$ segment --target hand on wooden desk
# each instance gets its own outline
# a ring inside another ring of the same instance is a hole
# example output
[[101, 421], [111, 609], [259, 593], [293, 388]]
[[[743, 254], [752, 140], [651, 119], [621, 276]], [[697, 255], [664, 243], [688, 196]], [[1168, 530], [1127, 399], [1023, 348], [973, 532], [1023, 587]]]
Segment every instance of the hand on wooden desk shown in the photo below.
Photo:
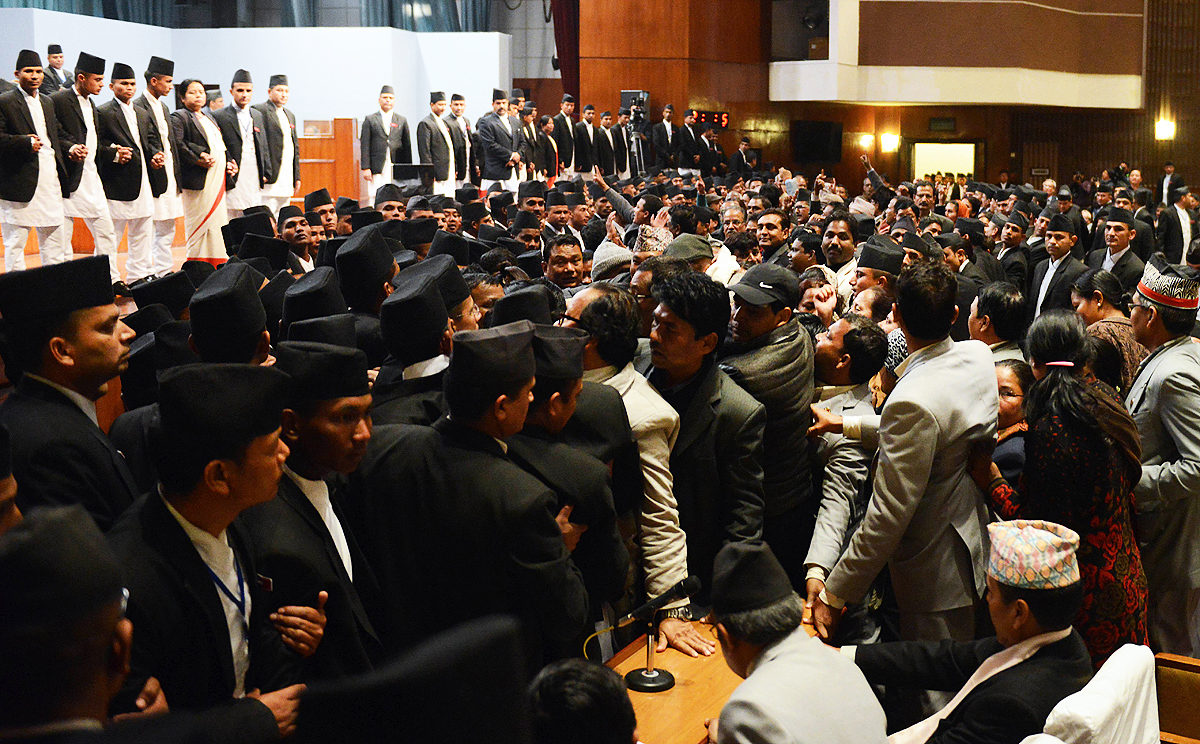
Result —
[[718, 738], [719, 717], [714, 717], [705, 721], [705, 725], [707, 729], [707, 740], [708, 744], [717, 744]]
[[656, 652], [660, 653], [665, 651], [668, 645], [692, 657], [711, 656], [716, 647], [714, 643], [698, 633], [692, 623], [678, 618], [666, 618], [660, 622], [658, 642]]

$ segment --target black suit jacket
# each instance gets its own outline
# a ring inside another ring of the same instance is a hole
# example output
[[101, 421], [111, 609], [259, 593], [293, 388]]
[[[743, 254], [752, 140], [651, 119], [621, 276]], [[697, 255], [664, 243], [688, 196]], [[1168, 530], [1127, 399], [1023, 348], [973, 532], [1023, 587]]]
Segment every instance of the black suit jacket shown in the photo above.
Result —
[[623, 172], [629, 168], [629, 153], [630, 147], [629, 134], [625, 126], [614, 125], [611, 131], [613, 138], [613, 153], [615, 173], [619, 173]]
[[[1163, 182], [1166, 174], [1160, 173], [1155, 180], [1153, 189], [1156, 199], [1156, 204], [1161, 204], [1168, 200], [1168, 194], [1164, 193], [1163, 188]], [[1177, 172], [1171, 174], [1168, 189], [1174, 189], [1184, 184], [1185, 182], [1182, 176]]]
[[[463, 132], [456, 118], [452, 114], [448, 114], [442, 118], [449, 129], [454, 147], [455, 165], [455, 179], [460, 180], [466, 180], [475, 173], [475, 148], [474, 143], [471, 139], [471, 128], [470, 121], [464, 116], [461, 121], [467, 125], [467, 134]], [[468, 152], [468, 141], [471, 145]]]
[[[206, 168], [199, 164], [200, 154], [210, 153], [210, 147], [202, 129], [195, 117], [204, 114], [194, 114], [184, 108], [172, 113], [170, 119], [172, 130], [172, 136], [178, 147], [178, 182], [181, 189], [190, 190], [202, 190], [210, 168]], [[225, 168], [224, 164], [216, 163], [211, 168]]]
[[[167, 126], [167, 131], [159, 131], [157, 120], [150, 108], [151, 104], [144, 94], [137, 94], [133, 100], [133, 106], [137, 109], [144, 111], [149, 115], [151, 125], [163, 146], [164, 150], [170, 145], [177, 187], [179, 183], [179, 168], [180, 160], [178, 150], [178, 144], [174, 139], [171, 124], [171, 114], [165, 103], [159, 100], [158, 104], [163, 112]], [[168, 183], [168, 177], [165, 169], [151, 169], [149, 174], [152, 191], [155, 197], [162, 195], [166, 191]]]
[[729, 164], [728, 168], [730, 174], [748, 174], [753, 172], [753, 168], [749, 164], [744, 153], [739, 149], [729, 157]]
[[571, 163], [574, 151], [574, 122], [561, 111], [553, 118], [554, 124], [553, 136], [556, 141], [561, 168], [565, 168]]
[[[582, 577], [570, 558], [557, 525], [557, 497], [540, 482], [513, 463], [496, 440], [443, 417], [432, 426], [376, 426], [364, 462], [351, 478], [359, 509], [349, 517], [368, 559], [375, 568], [383, 593], [393, 646], [408, 646], [458, 623], [496, 613], [510, 613], [521, 619], [529, 662], [540, 668], [546, 649], [558, 648], [583, 630], [588, 616], [588, 599]], [[453, 534], [454, 549], [446, 550], [445, 540]]]
[[423, 164], [432, 164], [435, 181], [446, 181], [452, 178], [449, 168], [451, 150], [440, 130], [433, 114], [431, 113], [417, 124], [417, 149], [419, 162]]
[[604, 128], [599, 126], [595, 128], [594, 133], [596, 148], [596, 163], [600, 168], [603, 175], [612, 175], [616, 173], [615, 162], [614, 147], [615, 143], [610, 144], [608, 137], [606, 136]]
[[[1115, 263], [1111, 271], [1119, 280], [1125, 293], [1132, 293], [1142, 276], [1145, 266], [1144, 262], [1136, 255], [1131, 245], [1129, 250]], [[1102, 269], [1108, 248], [1092, 251], [1088, 256], [1086, 264], [1088, 269]]]
[[[0, 199], [17, 202], [30, 202], [35, 194], [38, 181], [39, 165], [38, 154], [33, 152], [30, 136], [36, 133], [34, 122], [24, 98], [26, 94], [19, 88], [0, 95]], [[64, 154], [62, 148], [54, 105], [48, 96], [40, 95], [39, 100], [45, 116], [47, 133], [54, 151], [60, 185], [65, 184], [67, 179]]]
[[574, 138], [575, 171], [579, 173], [590, 173], [597, 163], [597, 140], [599, 136], [599, 124], [592, 124], [592, 136], [588, 135], [587, 122], [582, 121], [575, 123]]
[[[108, 539], [121, 564], [129, 596], [127, 615], [135, 626], [130, 675], [111, 707], [115, 713], [133, 711], [133, 701], [149, 676], [157, 677], [173, 710], [201, 710], [232, 705], [244, 708], [245, 726], [265, 731], [276, 727], [272, 713], [262, 704], [250, 700], [234, 701], [235, 677], [227, 623], [219, 592], [204, 561], [156, 491], [143, 496], [110, 531]], [[300, 657], [288, 650], [267, 617], [274, 608], [260, 587], [252, 546], [242, 526], [235, 522], [227, 529], [227, 537], [244, 575], [250, 599], [250, 615], [247, 636], [250, 664], [245, 681], [245, 690], [273, 691], [301, 681]]]
[[402, 369], [399, 365], [384, 364], [372, 389], [372, 406], [371, 411], [373, 423], [377, 425], [402, 424], [429, 426], [447, 412], [443, 391], [444, 371], [429, 376], [407, 380], [401, 379]]
[[[74, 88], [68, 87], [57, 90], [49, 97], [54, 106], [59, 129], [59, 140], [65, 151], [63, 155], [66, 177], [62, 185], [64, 196], [68, 196], [78, 189], [83, 174], [84, 162], [71, 160], [67, 155], [72, 146], [86, 144], [87, 132], [84, 112], [81, 107]], [[91, 116], [93, 128], [98, 131], [98, 125], [95, 102], [88, 98], [91, 110], [86, 114]], [[100, 159], [99, 153], [91, 153], [98, 163]]]
[[[712, 362], [700, 374], [694, 394], [680, 414], [680, 430], [670, 458], [670, 466], [681, 525], [687, 536], [689, 573], [702, 579], [702, 592], [692, 600], [703, 607], [709, 604], [713, 563], [716, 553], [725, 543], [737, 541], [757, 541], [762, 537], [763, 501], [762, 441], [766, 418], [764, 408]], [[668, 403], [676, 404], [668, 394]]]
[[535, 162], [540, 170], [549, 178], [558, 176], [560, 169], [560, 161], [555, 149], [557, 142], [544, 132], [538, 130], [535, 151]]
[[[1041, 732], [1052, 709], [1064, 698], [1082, 689], [1092, 676], [1091, 658], [1080, 635], [1074, 629], [1067, 638], [1043, 647], [1027, 660], [992, 676], [972, 689], [939, 725], [929, 743], [971, 742], [978, 744], [1009, 744]], [[971, 642], [899, 642], [861, 645], [855, 649], [855, 661], [870, 683], [957, 692], [986, 659], [1003, 648], [996, 637]]]
[[148, 405], [133, 409], [117, 417], [109, 429], [109, 438], [123, 456], [133, 480], [136, 494], [146, 493], [156, 486], [158, 479], [157, 472], [150, 457], [149, 443], [151, 436], [151, 427], [158, 413], [158, 403]]
[[978, 295], [980, 284], [975, 280], [961, 272], [955, 272], [956, 285], [956, 304], [959, 312], [950, 334], [952, 339], [956, 341], [964, 341], [970, 338], [968, 323], [971, 305]]
[[521, 156], [521, 167], [524, 172], [530, 173], [531, 168], [535, 173], [544, 171], [544, 167], [539, 163], [540, 157], [538, 153], [537, 130], [536, 124], [532, 122], [528, 125], [521, 124], [518, 151]]
[[505, 129], [499, 115], [493, 112], [485, 115], [478, 120], [476, 128], [478, 135], [482, 160], [481, 177], [485, 180], [506, 180], [512, 177], [512, 168], [508, 165], [511, 155], [518, 150], [520, 136], [519, 127], [510, 126], [511, 132]]
[[[523, 432], [508, 439], [509, 455], [516, 464], [535, 477], [555, 493], [559, 510], [569, 504], [574, 508], [569, 521], [589, 527], [570, 556], [581, 573], [589, 594], [593, 620], [600, 619], [600, 605], [604, 602], [616, 602], [624, 593], [626, 575], [629, 569], [630, 559], [617, 527], [615, 510], [606, 467], [543, 429], [527, 426]], [[575, 655], [579, 646], [572, 642], [562, 650], [562, 655]], [[586, 626], [580, 633], [588, 633]], [[584, 641], [584, 636], [573, 640]]]
[[971, 263], [976, 266], [985, 277], [984, 285], [999, 281], [1006, 281], [1008, 278], [1007, 273], [1002, 265], [994, 254], [982, 248], [974, 250], [974, 258]]
[[[156, 170], [149, 166], [149, 161], [163, 149], [150, 113], [141, 109], [133, 108], [138, 129], [136, 133], [130, 132], [126, 119], [118, 101], [112, 100], [96, 108], [99, 121], [98, 133], [99, 151], [96, 158], [97, 168], [107, 198], [116, 201], [134, 201], [140, 196], [142, 168], [146, 168], [153, 196], [158, 196], [153, 186], [155, 179], [149, 175]], [[115, 162], [114, 155], [117, 147], [130, 147], [134, 154], [128, 163], [122, 164]], [[161, 179], [162, 186], [165, 191], [165, 179]]]
[[[236, 105], [229, 105], [215, 112], [212, 117], [217, 124], [220, 131], [230, 160], [238, 163], [240, 169], [243, 152], [242, 134]], [[267, 166], [264, 161], [268, 148], [263, 112], [253, 106], [249, 106], [255, 150], [255, 159], [258, 172], [258, 183], [256, 187], [261, 188], [267, 182], [262, 179]], [[226, 190], [234, 189], [243, 173], [239, 172], [233, 175], [226, 175]]]
[[[1041, 312], [1051, 309], [1072, 309], [1070, 288], [1075, 279], [1087, 269], [1085, 264], [1069, 254], [1057, 268], [1041, 305]], [[1038, 310], [1036, 306], [1041, 285], [1051, 262], [1047, 259], [1038, 264], [1034, 269], [1031, 281], [1028, 308], [1028, 316], [1031, 321]]]
[[312, 679], [332, 679], [368, 672], [382, 659], [383, 647], [371, 618], [371, 613], [378, 611], [379, 591], [373, 572], [359, 546], [340, 506], [340, 496], [330, 482], [330, 499], [345, 534], [354, 576], [351, 581], [326, 524], [312, 503], [286, 473], [280, 480], [276, 499], [246, 510], [238, 519], [250, 535], [258, 572], [270, 580], [271, 591], [264, 596], [270, 610], [293, 605], [315, 606], [319, 591], [329, 592], [325, 608], [327, 620], [324, 636], [315, 654], [308, 661]]
[[998, 259], [1008, 281], [1017, 286], [1022, 292], [1027, 294], [1029, 266], [1028, 253], [1028, 245], [1024, 242], [1017, 247], [1004, 254], [1002, 258]]
[[[660, 168], [669, 168], [675, 166], [677, 162], [676, 158], [680, 140], [677, 126], [666, 122], [657, 122], [651, 128], [651, 140], [654, 148], [656, 160], [656, 166]], [[667, 129], [669, 125], [671, 135], [668, 143]]]
[[989, 278], [975, 261], [971, 261], [959, 270], [959, 274], [968, 278], [975, 282], [979, 289], [991, 282]]
[[[1156, 236], [1157, 248], [1164, 253], [1169, 262], [1177, 264], [1181, 263], [1189, 247], [1184, 245], [1182, 227], [1178, 211], [1173, 204], [1162, 211], [1160, 216]], [[1194, 240], [1197, 236], [1196, 223], [1188, 215], [1191, 226], [1191, 235]]]
[[678, 167], [690, 169], [700, 169], [703, 154], [699, 136], [693, 127], [684, 124], [680, 126], [678, 132], [679, 144], [677, 150]]
[[1132, 244], [1134, 251], [1143, 262], [1148, 261], [1150, 257], [1156, 250], [1154, 229], [1150, 223], [1135, 218], [1135, 235]]
[[618, 514], [628, 514], [639, 508], [644, 492], [642, 472], [637, 440], [632, 431], [624, 404], [617, 390], [607, 384], [585, 381], [577, 399], [575, 412], [560, 434], [560, 440], [603, 463], [610, 471], [614, 504]]
[[[285, 166], [282, 162], [284, 132], [280, 128], [276, 112], [279, 108], [269, 101], [254, 106], [262, 115], [266, 144], [263, 173], [264, 184], [276, 183], [279, 178], [287, 175], [286, 171], [281, 172], [281, 168]], [[292, 137], [293, 159], [291, 165], [291, 184], [300, 180], [298, 135], [295, 116], [289, 109], [283, 108], [290, 130], [286, 135]]]
[[[391, 152], [391, 163], [396, 164], [412, 164], [412, 152], [409, 127], [406, 118], [392, 110], [391, 119], [385, 127], [379, 111], [365, 116], [360, 134], [360, 163], [362, 168], [369, 168], [373, 174], [381, 174], [388, 148]], [[385, 174], [390, 178], [392, 174]]]
[[81, 504], [90, 513], [102, 530], [108, 530], [135, 500], [138, 493], [123, 457], [106, 435], [67, 397], [50, 386], [26, 376], [0, 407], [0, 421], [10, 430], [13, 472], [18, 484], [17, 504], [23, 512], [38, 506]]

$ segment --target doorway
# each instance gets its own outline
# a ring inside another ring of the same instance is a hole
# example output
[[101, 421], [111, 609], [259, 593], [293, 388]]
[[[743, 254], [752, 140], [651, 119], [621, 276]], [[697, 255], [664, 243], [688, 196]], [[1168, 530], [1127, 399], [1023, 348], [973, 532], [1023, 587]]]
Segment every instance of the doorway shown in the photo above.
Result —
[[912, 170], [915, 180], [940, 172], [944, 174], [951, 173], [973, 174], [975, 170], [976, 143], [949, 143], [917, 142], [912, 145]]

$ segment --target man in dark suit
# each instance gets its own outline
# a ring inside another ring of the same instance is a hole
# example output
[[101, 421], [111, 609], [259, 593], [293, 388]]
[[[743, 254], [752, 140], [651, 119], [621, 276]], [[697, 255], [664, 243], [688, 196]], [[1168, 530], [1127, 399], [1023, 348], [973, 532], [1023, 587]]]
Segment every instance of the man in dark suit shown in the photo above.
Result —
[[679, 142], [677, 152], [677, 160], [681, 175], [698, 175], [701, 167], [702, 149], [695, 127], [695, 121], [697, 113], [695, 109], [688, 109], [685, 113], [682, 125], [678, 130]]
[[1034, 269], [1030, 286], [1029, 321], [1049, 309], [1072, 309], [1070, 288], [1075, 279], [1088, 268], [1070, 253], [1078, 240], [1070, 220], [1063, 213], [1052, 216], [1046, 232], [1046, 242], [1049, 258], [1039, 263]]
[[38, 94], [44, 75], [39, 56], [31, 50], [22, 50], [17, 57], [16, 72], [20, 88], [0, 95], [0, 211], [4, 215], [2, 237], [5, 248], [5, 270], [25, 269], [24, 248], [31, 230], [36, 231], [43, 265], [66, 261], [62, 227], [64, 218], [62, 185], [67, 175], [54, 105], [48, 97]]
[[[730, 304], [726, 288], [700, 273], [690, 272], [659, 284], [651, 291], [658, 303], [650, 336], [652, 370], [647, 378], [680, 416], [680, 430], [669, 460], [681, 524], [688, 538], [688, 573], [700, 577], [703, 587], [701, 596], [693, 600], [706, 606], [714, 556], [722, 544], [732, 541], [753, 541], [761, 539], [763, 518], [763, 473], [761, 464], [765, 418], [764, 407], [735, 383], [715, 363], [715, 351], [729, 324]], [[663, 628], [668, 641], [673, 630]]]
[[[312, 656], [321, 635], [298, 618], [296, 632], [282, 635], [267, 618], [275, 608], [269, 597], [270, 582], [260, 580], [251, 541], [235, 517], [247, 508], [274, 499], [287, 447], [280, 438], [280, 419], [288, 384], [287, 375], [268, 366], [192, 364], [166, 371], [160, 381], [159, 417], [152, 440], [160, 487], [137, 502], [109, 533], [109, 542], [121, 562], [129, 597], [127, 615], [137, 629], [130, 662], [131, 673], [112, 708], [116, 714], [133, 710], [133, 698], [150, 676], [157, 678], [172, 710], [203, 710], [236, 705], [248, 731], [263, 737], [273, 729], [280, 737], [293, 731], [300, 686], [299, 655]], [[323, 627], [319, 605], [310, 615]]]
[[1171, 189], [1170, 196], [1170, 205], [1161, 211], [1157, 227], [1156, 238], [1157, 250], [1162, 251], [1170, 263], [1180, 264], [1190, 247], [1192, 241], [1197, 235], [1196, 224], [1188, 205], [1189, 187], [1182, 184]]
[[627, 127], [630, 120], [630, 109], [622, 106], [618, 112], [617, 119], [611, 131], [613, 143], [614, 171], [616, 177], [622, 179], [628, 178], [630, 174], [630, 152], [631, 144]]
[[371, 436], [371, 391], [368, 384], [366, 355], [360, 350], [310, 342], [286, 341], [275, 346], [276, 367], [291, 376], [291, 390], [283, 415], [282, 436], [290, 451], [280, 480], [277, 498], [246, 510], [239, 519], [251, 536], [258, 571], [272, 582], [268, 609], [314, 604], [321, 592], [327, 593], [325, 633], [311, 662], [313, 678], [330, 679], [369, 672], [381, 658], [383, 647], [371, 615], [378, 601], [378, 589], [372, 571], [347, 524], [335, 478], [351, 474], [360, 464]]
[[596, 148], [596, 161], [595, 166], [600, 168], [601, 174], [616, 178], [614, 133], [612, 131], [612, 119], [611, 112], [605, 111], [600, 115], [600, 126], [594, 130], [594, 136]]
[[150, 114], [157, 134], [164, 147], [165, 164], [163, 169], [151, 171], [150, 181], [155, 198], [154, 214], [153, 275], [162, 275], [171, 271], [173, 264], [172, 246], [175, 235], [177, 218], [183, 216], [182, 202], [178, 185], [180, 160], [178, 150], [178, 143], [174, 141], [170, 123], [170, 112], [165, 101], [172, 94], [174, 62], [152, 56], [144, 73], [146, 87], [142, 95], [135, 97], [134, 106]]
[[1080, 208], [1072, 202], [1072, 195], [1070, 187], [1064, 186], [1059, 189], [1057, 196], [1057, 212], [1070, 220], [1073, 234], [1077, 237], [1071, 256], [1081, 260], [1086, 256], [1086, 247], [1090, 245], [1090, 233], [1084, 220]]
[[458, 186], [478, 181], [479, 173], [475, 135], [469, 120], [465, 115], [466, 102], [462, 95], [456, 93], [451, 95], [450, 112], [445, 115], [444, 119], [449, 126], [453, 138], [456, 174], [455, 178]]
[[262, 111], [249, 103], [253, 93], [253, 83], [249, 71], [239, 69], [233, 76], [230, 87], [231, 103], [215, 112], [213, 118], [221, 132], [225, 147], [232, 160], [238, 164], [237, 172], [226, 175], [226, 205], [230, 219], [242, 216], [244, 210], [263, 204], [261, 190], [264, 185], [263, 175], [266, 170], [264, 159], [269, 150], [266, 138], [266, 129]]
[[0, 421], [12, 434], [14, 473], [18, 486], [17, 505], [24, 511], [37, 506], [81, 503], [104, 530], [109, 528], [138, 495], [124, 459], [98, 425], [95, 403], [108, 390], [108, 383], [126, 369], [134, 332], [120, 320], [109, 277], [107, 257], [97, 256], [0, 276], [0, 313], [4, 317], [9, 348], [5, 360], [7, 376], [20, 382], [0, 408]]
[[1144, 262], [1156, 251], [1154, 228], [1139, 216], [1138, 212], [1146, 214], [1144, 208], [1140, 210], [1134, 200], [1134, 194], [1130, 189], [1118, 188], [1114, 194], [1113, 206], [1131, 212], [1134, 218], [1134, 228], [1135, 234], [1131, 244], [1134, 253]]
[[518, 148], [522, 161], [522, 171], [527, 181], [535, 181], [539, 173], [544, 173], [544, 169], [539, 165], [540, 156], [537, 151], [538, 149], [537, 126], [535, 122], [536, 110], [535, 105], [531, 102], [526, 104], [519, 112], [519, 127], [520, 135]]
[[[573, 561], [581, 573], [590, 598], [591, 620], [601, 620], [603, 603], [617, 601], [624, 593], [629, 556], [617, 528], [616, 515], [607, 466], [565, 440], [562, 431], [574, 414], [577, 399], [582, 388], [583, 356], [589, 335], [581, 329], [539, 325], [535, 329], [536, 384], [532, 403], [523, 430], [509, 440], [509, 453], [516, 464], [554, 491], [557, 497], [558, 520]], [[562, 655], [574, 655], [587, 632], [587, 627], [561, 650]]]
[[132, 105], [137, 83], [132, 68], [117, 62], [113, 68], [111, 86], [115, 98], [97, 108], [99, 151], [105, 154], [97, 160], [98, 171], [108, 202], [107, 208], [112, 220], [115, 241], [119, 241], [128, 228], [128, 256], [126, 264], [126, 281], [132, 283], [148, 278], [154, 273], [153, 247], [154, 181], [154, 173], [165, 168], [165, 156], [150, 113]]
[[667, 103], [662, 112], [662, 121], [653, 125], [651, 129], [651, 140], [654, 148], [657, 168], [664, 169], [672, 167], [677, 163], [676, 156], [679, 145], [678, 134], [678, 127], [672, 123], [673, 105]]
[[701, 134], [699, 142], [702, 151], [701, 156], [700, 171], [701, 177], [708, 178], [721, 175], [726, 167], [724, 154], [717, 140], [717, 133], [715, 129], [710, 127], [705, 129]]
[[597, 138], [600, 136], [593, 122], [595, 117], [595, 112], [593, 104], [586, 104], [582, 110], [581, 119], [574, 127], [574, 160], [576, 173], [583, 175], [586, 179], [591, 177], [592, 169], [597, 165]]
[[729, 173], [746, 175], [753, 172], [756, 162], [750, 147], [750, 140], [746, 137], [742, 137], [738, 149], [734, 154], [729, 157]]
[[290, 93], [287, 75], [272, 75], [269, 82], [268, 101], [255, 106], [263, 116], [266, 145], [262, 191], [263, 201], [276, 216], [280, 209], [290, 203], [290, 199], [300, 187], [299, 150], [295, 115], [286, 108]]
[[1082, 603], [1083, 589], [1075, 553], [1080, 536], [1058, 524], [1003, 522], [988, 525], [992, 548], [987, 574], [987, 604], [996, 635], [982, 640], [929, 642], [911, 641], [853, 646], [853, 659], [872, 684], [951, 691], [965, 690], [965, 695], [950, 709], [922, 721], [905, 732], [912, 741], [1015, 742], [1042, 731], [1051, 709], [1067, 696], [1083, 688], [1092, 676], [1092, 660], [1080, 634], [1070, 626]]
[[453, 334], [442, 293], [439, 289], [437, 279], [426, 271], [401, 271], [393, 282], [395, 289], [382, 304], [380, 314], [381, 333], [389, 356], [381, 368], [373, 386], [372, 417], [375, 424], [399, 424], [430, 425], [446, 413], [443, 385], [444, 372], [448, 364]]
[[1169, 207], [1176, 203], [1172, 198], [1172, 192], [1177, 188], [1185, 184], [1183, 177], [1175, 171], [1175, 167], [1172, 161], [1166, 161], [1163, 170], [1163, 175], [1154, 186], [1154, 191], [1157, 204]]
[[575, 100], [573, 96], [565, 93], [560, 104], [560, 113], [554, 116], [554, 129], [553, 136], [556, 142], [560, 166], [563, 176], [570, 176], [575, 172], [574, 163], [574, 124], [572, 117], [575, 106]]
[[498, 182], [515, 191], [514, 176], [514, 167], [520, 163], [518, 128], [513, 126], [507, 114], [507, 96], [503, 90], [495, 89], [493, 93], [492, 111], [480, 118], [476, 125], [483, 162], [481, 170], [481, 187], [486, 188]]
[[385, 85], [381, 89], [378, 101], [380, 110], [364, 117], [360, 138], [360, 162], [362, 166], [362, 176], [370, 185], [369, 192], [374, 193], [383, 185], [393, 181], [391, 166], [398, 163], [404, 164], [413, 163], [409, 127], [406, 118], [394, 111], [395, 96], [393, 86]]
[[455, 156], [453, 139], [449, 127], [442, 118], [447, 106], [446, 96], [442, 91], [431, 92], [430, 101], [430, 113], [417, 124], [417, 148], [419, 163], [432, 165], [433, 193], [452, 197], [455, 187], [455, 174], [457, 170], [457, 163], [453, 162]]
[[1104, 231], [1105, 248], [1092, 251], [1087, 257], [1087, 267], [1091, 269], [1104, 269], [1114, 274], [1120, 282], [1124, 292], [1131, 293], [1136, 287], [1142, 275], [1145, 265], [1132, 248], [1131, 242], [1135, 236], [1134, 217], [1128, 210], [1115, 208], [1110, 209]]
[[[534, 384], [533, 326], [526, 320], [485, 330], [459, 332], [444, 384], [450, 415], [431, 426], [398, 426], [375, 432], [366, 458], [351, 482], [361, 490], [361, 509], [353, 526], [379, 578], [392, 628], [404, 628], [391, 636], [400, 645], [410, 645], [452, 625], [497, 612], [515, 614], [522, 622], [528, 661], [536, 666], [584, 628], [588, 615], [587, 593], [555, 518], [559, 511], [555, 494], [509, 459], [506, 441], [524, 426]], [[451, 529], [466, 550], [447, 551], [438, 547]]]
[[[386, 355], [380, 327], [380, 309], [390, 290], [389, 283], [398, 273], [398, 265], [379, 228], [355, 232], [337, 251], [335, 258], [337, 280], [348, 309], [355, 317], [356, 345], [367, 354], [369, 365], [374, 369], [382, 364]], [[410, 218], [406, 223], [411, 224], [417, 221]]]
[[1027, 288], [1029, 267], [1028, 258], [1028, 245], [1025, 241], [1025, 232], [1029, 224], [1023, 213], [1014, 212], [1001, 229], [997, 258], [1006, 276], [1006, 280], [1012, 283], [1024, 292]]
[[49, 44], [47, 50], [47, 66], [45, 70], [45, 78], [41, 87], [41, 92], [46, 95], [50, 95], [60, 90], [72, 87], [73, 83], [73, 74], [65, 68], [65, 56], [61, 46], [57, 44]]
[[972, 259], [977, 254], [961, 235], [952, 232], [936, 236], [935, 240], [942, 248], [945, 263], [958, 274], [968, 278], [976, 284], [977, 289], [989, 283], [989, 279], [976, 264]]
[[[102, 91], [105, 61], [82, 51], [75, 66], [75, 80], [50, 96], [59, 126], [60, 141], [66, 152], [66, 177], [62, 184], [64, 200], [63, 247], [70, 246], [76, 219], [82, 220], [93, 237], [96, 254], [108, 256], [110, 260], [110, 277], [117, 295], [128, 296], [128, 288], [121, 278], [116, 256], [119, 239], [116, 235], [98, 169], [98, 162], [106, 157], [98, 152], [96, 104], [92, 98]], [[112, 153], [104, 153], [111, 159]]]

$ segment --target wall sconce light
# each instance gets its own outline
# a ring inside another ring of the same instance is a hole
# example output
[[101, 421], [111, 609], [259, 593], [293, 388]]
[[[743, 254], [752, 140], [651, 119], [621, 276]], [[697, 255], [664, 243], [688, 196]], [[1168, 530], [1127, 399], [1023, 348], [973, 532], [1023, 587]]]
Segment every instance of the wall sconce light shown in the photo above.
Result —
[[1176, 124], [1172, 121], [1161, 119], [1155, 123], [1155, 140], [1174, 140], [1176, 132]]
[[874, 136], [871, 134], [863, 134], [859, 140], [859, 144], [862, 149], [867, 150], [871, 149], [874, 144]]
[[898, 151], [900, 138], [897, 134], [885, 133], [880, 136], [881, 152], [894, 152]]

